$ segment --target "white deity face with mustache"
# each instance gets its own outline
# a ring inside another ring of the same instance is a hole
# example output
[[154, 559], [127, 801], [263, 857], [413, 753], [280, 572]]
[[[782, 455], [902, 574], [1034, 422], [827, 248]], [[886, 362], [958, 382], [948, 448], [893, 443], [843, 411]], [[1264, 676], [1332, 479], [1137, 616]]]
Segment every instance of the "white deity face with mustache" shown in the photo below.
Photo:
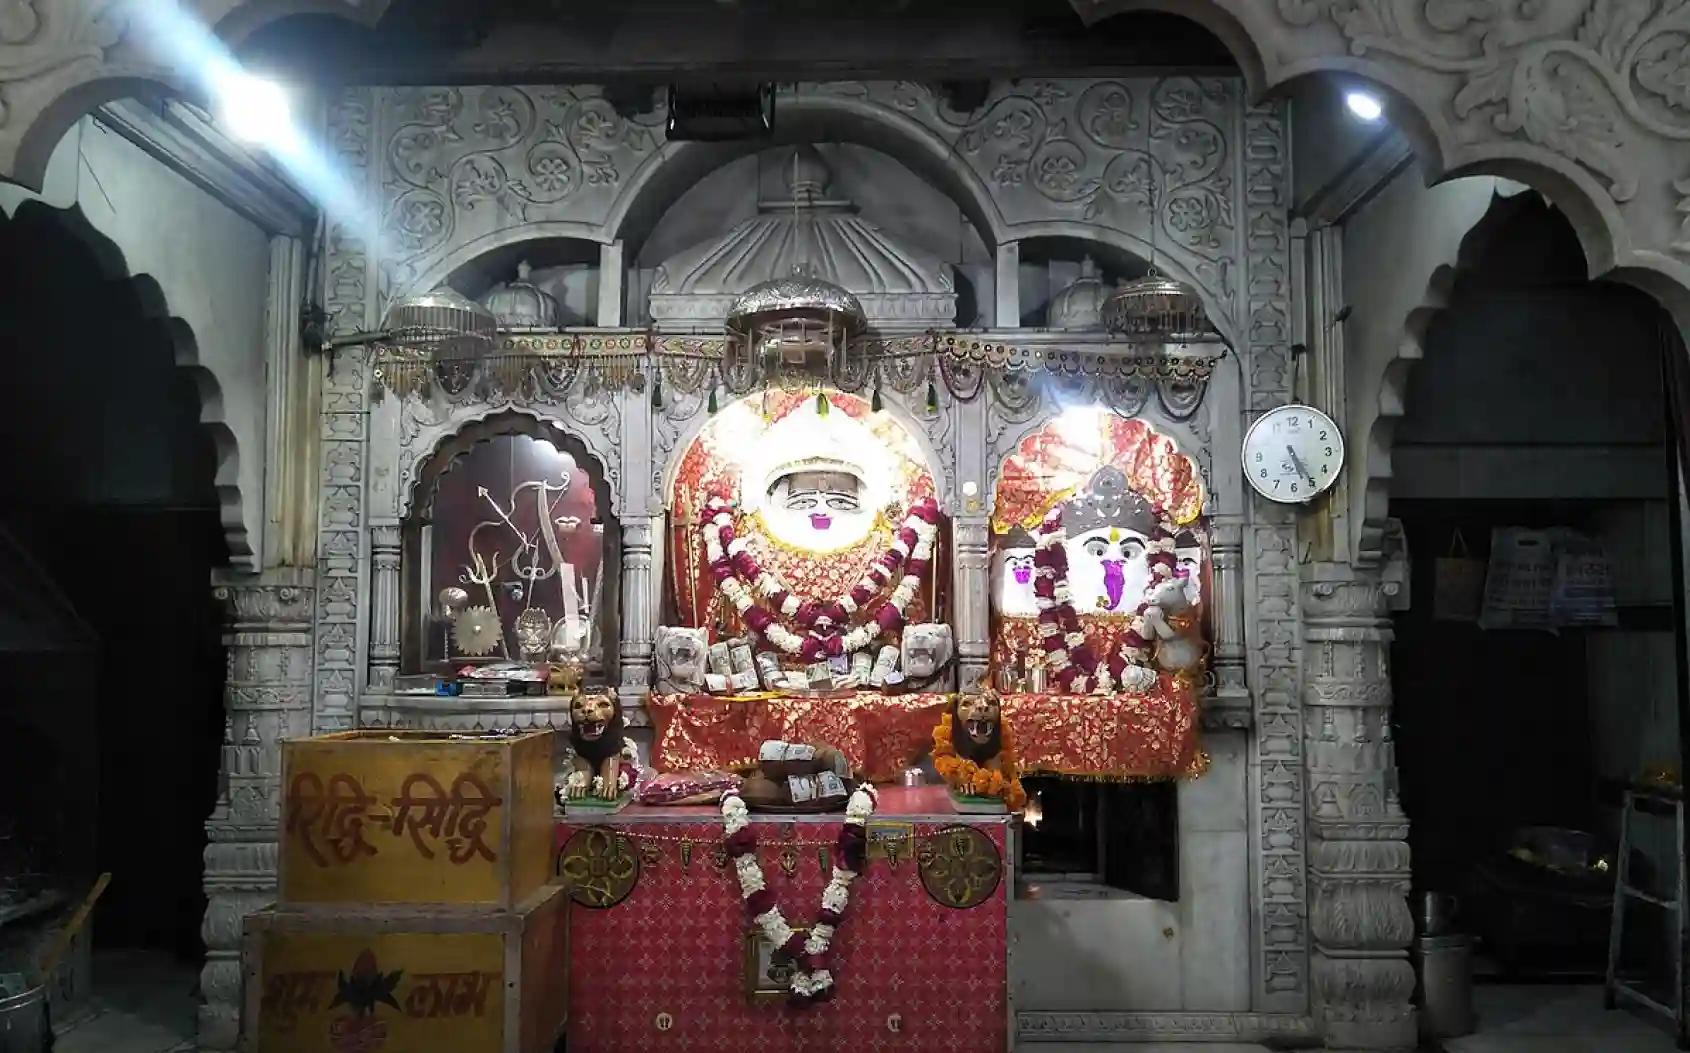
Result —
[[1005, 547], [997, 550], [993, 555], [992, 577], [995, 606], [999, 614], [1011, 617], [1035, 617], [1038, 613], [1033, 585], [1034, 557], [1035, 550], [1031, 547]]
[[1141, 601], [1151, 576], [1145, 557], [1145, 537], [1135, 531], [1118, 527], [1102, 527], [1078, 534], [1067, 541], [1071, 592], [1076, 611], [1080, 613], [1131, 613]]
[[863, 507], [860, 479], [846, 471], [800, 471], [781, 476], [770, 489], [765, 512], [776, 535], [788, 539], [799, 538], [809, 542], [808, 547], [819, 550], [833, 549], [854, 543], [866, 535], [873, 524], [873, 512]]

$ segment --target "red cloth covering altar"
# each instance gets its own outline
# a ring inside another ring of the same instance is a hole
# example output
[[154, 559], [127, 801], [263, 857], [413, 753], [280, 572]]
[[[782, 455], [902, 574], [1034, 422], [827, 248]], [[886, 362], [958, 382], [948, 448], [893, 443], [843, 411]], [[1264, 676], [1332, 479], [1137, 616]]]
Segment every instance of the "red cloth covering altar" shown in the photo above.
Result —
[[[585, 1053], [644, 1053], [655, 1050], [754, 1051], [761, 1053], [874, 1053], [915, 1050], [993, 1053], [1007, 1048], [1007, 898], [1014, 882], [1006, 816], [955, 816], [942, 789], [886, 787], [872, 823], [911, 823], [918, 838], [958, 822], [980, 829], [996, 845], [1004, 870], [995, 890], [977, 906], [960, 910], [942, 905], [924, 891], [917, 864], [907, 856], [895, 867], [875, 859], [851, 885], [849, 910], [834, 939], [829, 964], [837, 986], [831, 1001], [801, 1009], [747, 1000], [744, 968], [745, 934], [749, 926], [734, 870], [711, 862], [722, 839], [722, 824], [714, 806], [627, 809], [598, 823], [573, 819], [559, 825], [558, 847], [581, 825], [606, 825], [636, 841], [646, 857], [629, 898], [605, 910], [571, 905], [568, 1048]], [[753, 815], [762, 830], [760, 856], [766, 880], [792, 925], [807, 925], [814, 919], [825, 883], [814, 846], [803, 848], [790, 877], [778, 862], [781, 838], [831, 843], [838, 835], [842, 814], [789, 823], [791, 816]], [[682, 839], [692, 841], [687, 864], [680, 861]], [[660, 1014], [670, 1026], [659, 1031]]]
[[[741, 701], [702, 695], [651, 695], [646, 705], [655, 729], [654, 764], [665, 771], [736, 769], [752, 765], [761, 742], [768, 739], [825, 743], [844, 751], [858, 773], [876, 782], [890, 781], [930, 748], [932, 732], [949, 702], [947, 694], [884, 695], [861, 691], [848, 698], [787, 697]], [[1145, 693], [1092, 696], [1013, 694], [1002, 697], [1002, 715], [1011, 728], [1023, 772], [1124, 780], [1193, 777], [1207, 769], [1207, 759], [1198, 742], [1198, 702], [1195, 692], [1165, 677], [1155, 689]]]
[[740, 769], [754, 765], [760, 744], [769, 739], [827, 744], [844, 752], [857, 773], [875, 782], [895, 782], [903, 770], [930, 745], [932, 733], [950, 698], [944, 693], [924, 693], [894, 696], [861, 691], [843, 699], [796, 696], [743, 701], [703, 695], [652, 694], [646, 705], [655, 730], [654, 764], [663, 771]]

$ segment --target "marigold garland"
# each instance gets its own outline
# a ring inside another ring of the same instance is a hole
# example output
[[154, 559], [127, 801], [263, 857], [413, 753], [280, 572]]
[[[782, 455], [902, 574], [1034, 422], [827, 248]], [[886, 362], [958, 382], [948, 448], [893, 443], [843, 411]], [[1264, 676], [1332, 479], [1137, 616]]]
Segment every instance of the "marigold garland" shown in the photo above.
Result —
[[952, 739], [953, 719], [951, 713], [945, 712], [933, 734], [933, 757], [936, 769], [952, 791], [960, 795], [1002, 799], [1010, 811], [1018, 813], [1026, 804], [1026, 795], [1020, 779], [1020, 768], [1013, 744], [1013, 737], [1008, 724], [1000, 720], [1000, 737], [999, 770], [993, 771], [957, 754]]

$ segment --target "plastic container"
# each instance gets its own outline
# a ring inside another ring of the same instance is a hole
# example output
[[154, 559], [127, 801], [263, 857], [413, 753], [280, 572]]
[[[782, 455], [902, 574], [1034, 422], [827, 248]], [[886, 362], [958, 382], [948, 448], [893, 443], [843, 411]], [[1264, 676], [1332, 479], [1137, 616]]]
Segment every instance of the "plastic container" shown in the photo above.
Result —
[[1415, 941], [1414, 952], [1420, 980], [1421, 998], [1421, 1030], [1424, 1036], [1435, 1039], [1448, 1039], [1470, 1034], [1475, 1024], [1472, 1003], [1472, 967], [1473, 937], [1466, 935], [1422, 936]]

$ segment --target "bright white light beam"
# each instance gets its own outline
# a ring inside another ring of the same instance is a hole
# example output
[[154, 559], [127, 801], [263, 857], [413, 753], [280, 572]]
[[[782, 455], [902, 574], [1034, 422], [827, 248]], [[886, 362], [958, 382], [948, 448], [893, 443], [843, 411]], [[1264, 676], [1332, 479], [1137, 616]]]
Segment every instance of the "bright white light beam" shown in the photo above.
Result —
[[1352, 115], [1361, 120], [1369, 123], [1377, 121], [1382, 117], [1384, 111], [1383, 104], [1377, 96], [1366, 91], [1354, 90], [1346, 94], [1345, 103]]

